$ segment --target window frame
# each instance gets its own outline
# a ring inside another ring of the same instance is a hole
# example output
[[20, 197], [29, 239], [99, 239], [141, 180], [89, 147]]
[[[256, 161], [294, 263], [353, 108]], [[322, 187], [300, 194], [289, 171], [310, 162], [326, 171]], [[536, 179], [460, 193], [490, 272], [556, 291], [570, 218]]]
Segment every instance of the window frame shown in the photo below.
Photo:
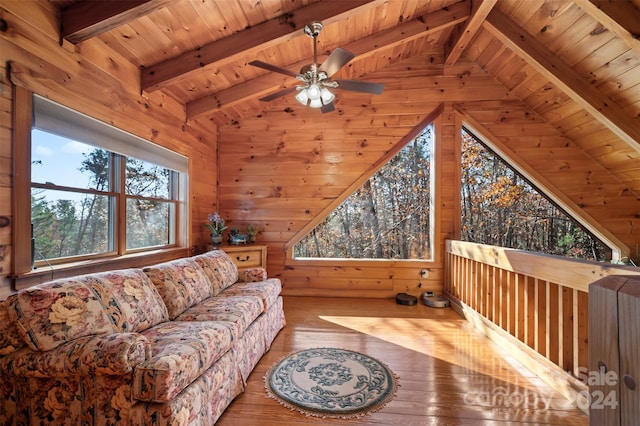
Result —
[[[393, 155], [385, 159], [378, 168], [365, 179], [360, 186], [348, 191], [346, 196], [340, 197], [341, 201], [320, 220], [314, 227], [295, 242], [292, 246], [292, 259], [308, 261], [323, 260], [350, 261], [374, 261], [378, 260], [389, 261], [431, 261], [434, 257], [434, 227], [435, 223], [434, 200], [436, 191], [435, 182], [435, 165], [436, 149], [438, 141], [436, 139], [436, 126], [434, 120], [425, 125], [420, 131], [411, 138], [406, 141], [399, 150], [395, 150]], [[382, 257], [348, 257], [298, 256], [295, 254], [297, 245], [304, 239], [310, 235], [325, 219], [331, 215], [368, 182], [369, 182], [397, 156], [423, 134], [429, 127], [430, 148], [428, 153], [429, 161], [429, 168], [425, 169], [429, 177], [428, 222], [428, 234], [429, 242], [428, 257], [399, 258], [393, 257], [386, 258]]]
[[543, 182], [534, 171], [530, 170], [526, 167], [522, 166], [521, 162], [511, 154], [508, 154], [506, 150], [479, 125], [473, 120], [465, 114], [461, 114], [462, 116], [461, 126], [458, 130], [458, 137], [462, 138], [461, 134], [462, 130], [467, 131], [488, 148], [504, 162], [523, 177], [527, 181], [543, 196], [574, 220], [584, 227], [585, 230], [590, 233], [611, 249], [612, 262], [618, 262], [625, 251], [620, 247], [624, 246], [617, 238], [605, 230], [595, 226], [589, 218], [585, 217], [583, 212], [577, 208], [570, 200], [562, 196], [559, 196], [557, 191], [550, 190], [549, 185]]
[[431, 224], [432, 242], [436, 236], [440, 234], [441, 211], [435, 207], [440, 205], [441, 192], [440, 188], [441, 182], [440, 169], [437, 165], [441, 160], [442, 142], [442, 124], [443, 105], [441, 104], [428, 114], [372, 167], [368, 170], [338, 197], [321, 211], [316, 217], [289, 239], [285, 246], [285, 253], [284, 262], [285, 266], [336, 267], [377, 267], [381, 265], [392, 265], [403, 268], [429, 267], [442, 261], [443, 255], [440, 244], [432, 244], [430, 259], [354, 259], [332, 258], [299, 258], [294, 256], [294, 246], [303, 238], [367, 180], [372, 176], [403, 148], [422, 132], [425, 127], [432, 124], [434, 131], [433, 136], [435, 140], [432, 153], [432, 177], [431, 181], [432, 189]]
[[[147, 258], [151, 256], [156, 261], [168, 260], [188, 253], [188, 224], [184, 222], [188, 217], [188, 160], [184, 157], [185, 165], [171, 184], [170, 191], [176, 195], [174, 200], [162, 199], [163, 202], [173, 202], [174, 223], [171, 232], [171, 244], [126, 250], [126, 220], [126, 198], [128, 194], [123, 193], [119, 195], [123, 201], [117, 204], [116, 223], [116, 246], [113, 252], [96, 255], [68, 258], [64, 261], [44, 262], [46, 268], [32, 269], [31, 218], [31, 141], [31, 132], [34, 125], [34, 99], [37, 95], [29, 89], [18, 85], [13, 85], [13, 160], [13, 235], [14, 255], [12, 259], [12, 277], [14, 281], [14, 288], [31, 285], [42, 281], [41, 275], [53, 280], [55, 276], [66, 276], [114, 268], [142, 266], [148, 262]], [[155, 154], [164, 151], [179, 155], [161, 146], [127, 133], [108, 124], [85, 116], [111, 129], [108, 131], [119, 131], [144, 143], [140, 149], [150, 147]], [[134, 158], [164, 167], [167, 164], [159, 164], [152, 159], [137, 156]], [[53, 185], [39, 184], [43, 189], [58, 190], [65, 187]], [[93, 146], [92, 141], [83, 141]], [[108, 147], [97, 146], [111, 151]]]

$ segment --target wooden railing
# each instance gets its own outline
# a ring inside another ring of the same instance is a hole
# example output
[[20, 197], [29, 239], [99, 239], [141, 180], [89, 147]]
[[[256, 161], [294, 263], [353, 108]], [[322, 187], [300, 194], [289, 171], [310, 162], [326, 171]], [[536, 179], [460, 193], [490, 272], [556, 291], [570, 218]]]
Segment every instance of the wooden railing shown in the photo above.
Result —
[[[575, 393], [584, 388], [578, 378], [584, 377], [588, 364], [588, 287], [591, 282], [608, 275], [640, 275], [640, 269], [627, 266], [590, 262], [511, 249], [458, 241], [446, 241], [446, 252], [445, 293], [462, 313], [490, 336], [508, 342], [514, 348], [529, 358], [536, 358], [537, 367], [554, 387], [568, 397], [575, 397]], [[558, 371], [547, 371], [554, 365], [566, 373], [569, 377], [559, 378]]]

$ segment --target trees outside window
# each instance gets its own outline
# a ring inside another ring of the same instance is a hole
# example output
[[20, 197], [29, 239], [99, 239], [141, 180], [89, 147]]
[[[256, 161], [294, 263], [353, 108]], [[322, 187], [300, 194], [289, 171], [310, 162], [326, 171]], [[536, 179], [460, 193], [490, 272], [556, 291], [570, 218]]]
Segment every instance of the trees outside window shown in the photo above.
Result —
[[294, 246], [294, 257], [299, 258], [394, 259], [430, 259], [432, 243], [432, 185], [431, 168], [434, 139], [433, 125], [429, 125], [381, 168], [308, 234]]
[[[178, 173], [169, 169], [137, 159], [123, 156], [110, 151], [37, 129], [32, 129], [31, 210], [33, 232], [34, 260], [51, 262], [117, 253], [122, 254], [120, 238], [124, 234], [124, 251], [164, 247], [174, 243], [176, 222], [175, 213], [178, 203], [175, 183]], [[118, 232], [124, 226], [125, 232]]]
[[125, 186], [127, 199], [126, 216], [127, 231], [126, 233], [127, 249], [135, 249], [165, 245], [171, 242], [171, 220], [175, 215], [175, 200], [170, 200], [174, 192], [173, 177], [175, 172], [144, 161], [127, 158]]
[[464, 128], [462, 132], [461, 227], [461, 239], [465, 241], [577, 258], [602, 261], [611, 260], [611, 249], [584, 229], [580, 224], [547, 198], [535, 187], [483, 144], [480, 140]]

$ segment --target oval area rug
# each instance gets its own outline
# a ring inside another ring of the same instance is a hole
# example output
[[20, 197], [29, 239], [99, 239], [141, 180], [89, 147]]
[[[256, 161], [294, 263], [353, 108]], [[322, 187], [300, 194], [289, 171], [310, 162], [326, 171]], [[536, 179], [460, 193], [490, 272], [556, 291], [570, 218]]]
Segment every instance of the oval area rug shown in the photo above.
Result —
[[359, 417], [380, 409], [395, 396], [398, 385], [397, 376], [385, 365], [379, 361], [361, 353], [347, 350], [331, 348], [317, 348], [299, 351], [290, 354], [273, 365], [264, 377], [266, 390], [269, 396], [277, 400], [284, 406], [310, 416], [341, 418]]

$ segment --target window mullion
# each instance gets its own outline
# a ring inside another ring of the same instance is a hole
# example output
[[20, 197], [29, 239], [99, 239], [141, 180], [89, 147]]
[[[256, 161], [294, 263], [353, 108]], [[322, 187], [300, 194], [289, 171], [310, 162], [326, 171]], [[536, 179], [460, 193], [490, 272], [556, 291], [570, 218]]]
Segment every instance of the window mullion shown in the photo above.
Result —
[[177, 240], [178, 230], [178, 213], [177, 202], [179, 194], [178, 191], [178, 174], [173, 170], [170, 175], [169, 186], [169, 199], [172, 201], [170, 205], [169, 216], [169, 223], [170, 225], [168, 229], [169, 230], [168, 241], [169, 244], [175, 244]]
[[31, 187], [36, 188], [57, 191], [61, 191], [72, 192], [82, 194], [102, 195], [107, 196], [114, 196], [118, 193], [110, 191], [105, 191], [90, 189], [79, 188], [64, 186], [49, 183], [41, 184], [43, 183], [32, 182]]
[[125, 157], [117, 154], [113, 154], [116, 166], [114, 171], [115, 177], [114, 181], [115, 189], [118, 195], [116, 197], [116, 226], [115, 228], [117, 233], [116, 244], [116, 248], [119, 255], [126, 254], [126, 208], [127, 204], [126, 199], [126, 166], [127, 162]]

